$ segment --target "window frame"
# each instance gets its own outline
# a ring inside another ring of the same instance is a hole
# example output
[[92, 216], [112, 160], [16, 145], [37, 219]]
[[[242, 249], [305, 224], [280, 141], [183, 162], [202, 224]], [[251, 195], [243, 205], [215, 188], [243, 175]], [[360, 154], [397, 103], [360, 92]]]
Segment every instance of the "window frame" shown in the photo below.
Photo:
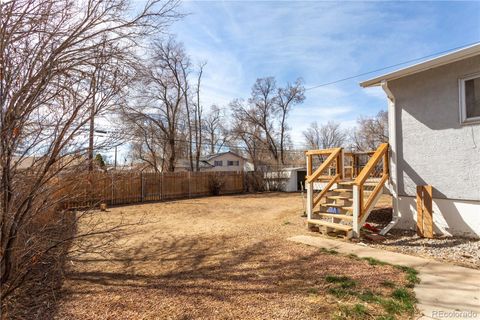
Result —
[[237, 160], [228, 160], [227, 162], [227, 166], [233, 166], [238, 167], [239, 165], [239, 161]]
[[459, 82], [459, 104], [460, 120], [462, 124], [473, 124], [480, 123], [480, 116], [471, 117], [467, 117], [466, 99], [465, 84], [466, 81], [478, 78], [479, 78], [480, 81], [480, 72], [476, 72], [478, 73], [471, 74], [463, 77], [458, 80]]
[[214, 160], [214, 166], [217, 167], [223, 167], [223, 160]]

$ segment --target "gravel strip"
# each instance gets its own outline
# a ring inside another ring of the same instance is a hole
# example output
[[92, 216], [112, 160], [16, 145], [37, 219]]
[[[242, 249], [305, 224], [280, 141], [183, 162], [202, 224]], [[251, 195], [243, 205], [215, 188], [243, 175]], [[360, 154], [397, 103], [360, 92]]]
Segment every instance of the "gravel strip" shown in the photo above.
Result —
[[422, 238], [417, 235], [415, 231], [409, 230], [392, 230], [386, 235], [386, 240], [382, 243], [369, 243], [369, 246], [402, 253], [435, 259], [441, 261], [449, 262], [454, 264], [477, 269], [480, 269], [480, 240], [455, 237], [442, 237], [431, 239]]

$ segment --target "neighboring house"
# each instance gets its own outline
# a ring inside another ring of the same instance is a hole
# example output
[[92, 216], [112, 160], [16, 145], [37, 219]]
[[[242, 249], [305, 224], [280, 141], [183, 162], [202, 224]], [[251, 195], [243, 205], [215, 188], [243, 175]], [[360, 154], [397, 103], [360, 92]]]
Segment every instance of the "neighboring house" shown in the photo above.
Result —
[[203, 171], [247, 171], [248, 164], [247, 159], [231, 151], [226, 151], [228, 152], [223, 152], [210, 155], [202, 157], [201, 161], [210, 165], [211, 166], [200, 169]]
[[[50, 158], [43, 156], [37, 156], [33, 155], [31, 156], [16, 156], [12, 157], [12, 168], [15, 170], [22, 171], [32, 169], [37, 169], [44, 164], [44, 162]], [[81, 165], [86, 163], [85, 159], [79, 156], [71, 155], [65, 155], [56, 160], [56, 161], [51, 168], [55, 170], [62, 167], [64, 170], [68, 169], [77, 168]]]
[[394, 221], [392, 225], [397, 221], [396, 227], [414, 229], [416, 224], [416, 185], [433, 185], [433, 200], [434, 224], [437, 233], [479, 237], [480, 233], [480, 43], [473, 46], [438, 57], [361, 83], [362, 87], [382, 86], [388, 98], [390, 161], [390, 190], [394, 198]]
[[[175, 172], [182, 172], [191, 171], [191, 164], [189, 159], [179, 159], [176, 161], [175, 168]], [[205, 171], [211, 169], [213, 166], [207, 162], [201, 159], [200, 158], [199, 165], [200, 171]], [[193, 163], [194, 169], [196, 165], [196, 164], [194, 158]]]

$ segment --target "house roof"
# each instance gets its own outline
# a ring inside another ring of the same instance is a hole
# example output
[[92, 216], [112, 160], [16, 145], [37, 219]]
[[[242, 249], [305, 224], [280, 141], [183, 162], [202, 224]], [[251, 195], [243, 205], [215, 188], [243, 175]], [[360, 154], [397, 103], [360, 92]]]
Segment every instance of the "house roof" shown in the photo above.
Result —
[[[177, 159], [176, 162], [175, 166], [178, 168], [190, 168], [190, 160], [188, 159]], [[213, 167], [212, 165], [205, 161], [206, 160], [201, 159], [199, 163], [200, 168], [208, 168]], [[195, 164], [195, 161], [194, 162]]]
[[401, 78], [410, 75], [425, 71], [434, 68], [438, 67], [461, 60], [468, 58], [473, 56], [480, 55], [480, 43], [479, 43], [451, 52], [413, 65], [405, 68], [401, 69], [364, 81], [360, 83], [360, 86], [365, 88], [380, 85], [382, 81], [388, 81]]
[[231, 151], [228, 151], [224, 152], [213, 154], [208, 155], [201, 158], [202, 160], [209, 161], [217, 157], [227, 154], [231, 154], [238, 157], [246, 160], [245, 158]]

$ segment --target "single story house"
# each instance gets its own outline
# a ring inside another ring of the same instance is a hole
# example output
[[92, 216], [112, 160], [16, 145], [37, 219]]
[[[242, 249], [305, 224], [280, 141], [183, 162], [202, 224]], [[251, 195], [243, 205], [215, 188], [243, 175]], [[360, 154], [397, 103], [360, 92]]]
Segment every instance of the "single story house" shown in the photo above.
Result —
[[247, 159], [231, 151], [224, 152], [213, 154], [207, 156], [201, 157], [201, 161], [209, 165], [201, 169], [203, 171], [247, 171]]
[[382, 87], [388, 99], [388, 109], [390, 157], [390, 179], [388, 187], [393, 196], [393, 220], [387, 229], [393, 227], [414, 229], [416, 225], [416, 186], [421, 185], [431, 185], [433, 189], [433, 216], [435, 232], [439, 234], [473, 237], [480, 237], [480, 43], [406, 68], [365, 81], [360, 84], [364, 88], [376, 86]]

